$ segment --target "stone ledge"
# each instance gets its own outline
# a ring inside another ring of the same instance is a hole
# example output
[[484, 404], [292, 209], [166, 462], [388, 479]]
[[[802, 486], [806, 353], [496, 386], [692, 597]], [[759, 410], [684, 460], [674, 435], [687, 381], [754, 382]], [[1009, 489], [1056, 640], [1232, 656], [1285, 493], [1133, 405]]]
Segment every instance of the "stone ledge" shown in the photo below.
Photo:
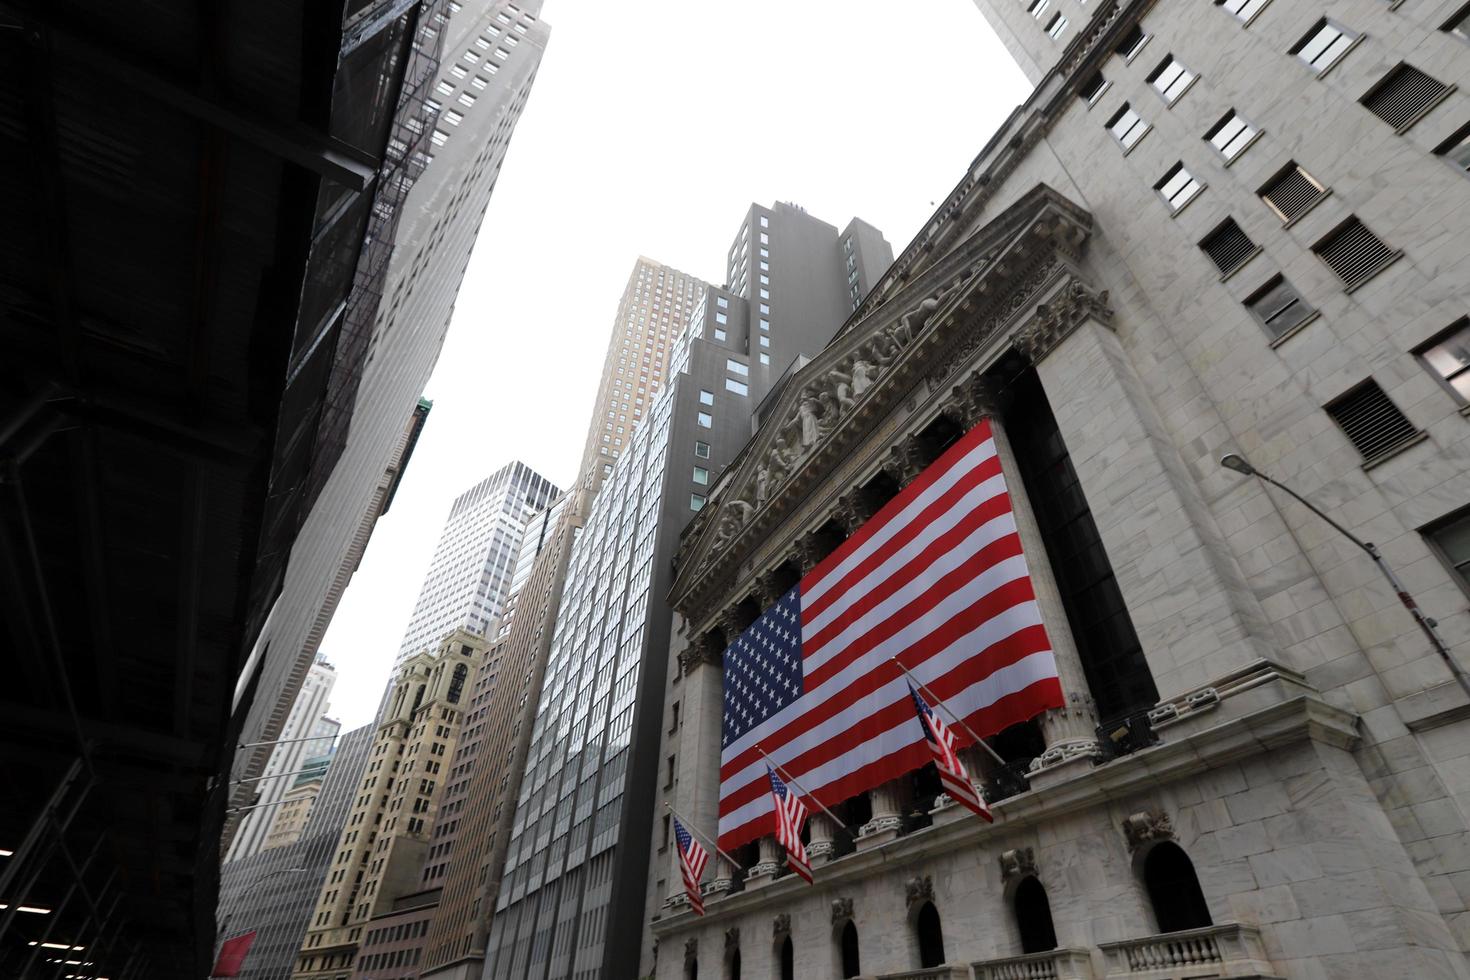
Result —
[[1470, 717], [1470, 701], [1456, 682], [1451, 680], [1397, 700], [1395, 704], [1406, 727], [1415, 732], [1424, 732]]

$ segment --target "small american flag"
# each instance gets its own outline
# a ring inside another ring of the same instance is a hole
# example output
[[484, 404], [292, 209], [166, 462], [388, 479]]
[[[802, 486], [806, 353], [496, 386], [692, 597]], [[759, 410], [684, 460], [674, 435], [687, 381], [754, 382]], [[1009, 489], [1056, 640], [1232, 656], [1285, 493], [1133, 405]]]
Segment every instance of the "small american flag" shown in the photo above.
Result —
[[989, 807], [977, 792], [955, 750], [954, 736], [946, 725], [939, 719], [919, 693], [910, 684], [910, 691], [928, 745], [933, 756], [940, 779], [949, 796], [987, 821], [993, 820]]
[[677, 817], [673, 817], [673, 822], [682, 877], [691, 908], [698, 915], [704, 915], [704, 908], [700, 880], [708, 859], [708, 853], [680, 822]]
[[724, 651], [723, 710], [718, 845], [727, 850], [776, 831], [775, 809], [762, 751], [813, 800], [829, 807], [922, 767], [933, 756], [915, 725], [908, 684], [892, 658], [900, 657], [915, 677], [978, 736], [986, 737], [1064, 703], [1054, 657], [1043, 625], [988, 421], [981, 421], [756, 620]]
[[795, 794], [791, 792], [774, 770], [768, 766], [767, 770], [775, 809], [777, 829], [776, 834], [777, 842], [786, 850], [788, 866], [810, 884], [813, 880], [809, 858], [801, 839], [801, 829], [808, 812], [806, 807]]

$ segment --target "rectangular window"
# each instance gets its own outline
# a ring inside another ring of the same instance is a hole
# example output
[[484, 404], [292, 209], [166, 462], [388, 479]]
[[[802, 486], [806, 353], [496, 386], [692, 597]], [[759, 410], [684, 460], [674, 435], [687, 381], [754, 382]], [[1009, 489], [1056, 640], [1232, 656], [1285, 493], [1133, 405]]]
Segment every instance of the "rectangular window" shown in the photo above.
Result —
[[692, 471], [692, 479], [694, 483], [702, 485], [708, 485], [709, 479], [709, 472], [705, 467], [695, 466]]
[[1260, 250], [1232, 218], [1228, 218], [1198, 244], [1216, 265], [1222, 275], [1228, 275], [1243, 265]]
[[708, 428], [712, 428], [712, 415], [704, 412], [699, 412], [697, 415], [697, 424], [701, 427]]
[[727, 390], [739, 395], [744, 396], [748, 395], [748, 387], [745, 383], [732, 378], [725, 378], [725, 386]]
[[712, 392], [705, 390], [700, 390], [699, 395], [699, 401], [701, 405], [712, 406], [714, 403], [714, 396]]
[[749, 370], [747, 365], [736, 360], [727, 358], [727, 370], [742, 376], [747, 376]]
[[770, 297], [769, 291], [763, 288], [759, 290], [760, 298], [763, 299], [769, 299]]
[[1150, 127], [1129, 104], [1125, 103], [1106, 124], [1113, 136], [1125, 150], [1130, 149], [1146, 134]]
[[702, 495], [695, 493], [691, 493], [690, 498], [690, 507], [691, 511], [696, 512], [700, 511], [705, 504], [706, 498]]
[[1361, 102], [1367, 109], [1395, 128], [1397, 133], [1404, 133], [1451, 92], [1451, 87], [1406, 63], [1401, 63], [1362, 97]]
[[759, 311], [762, 316], [768, 316], [770, 313], [770, 309], [768, 305], [762, 302], [759, 306]]
[[769, 286], [770, 282], [769, 277], [763, 274], [759, 276], [760, 284], [764, 286]]
[[1455, 37], [1464, 42], [1470, 43], [1470, 4], [1466, 4], [1442, 26], [1441, 30]]
[[1095, 72], [1082, 82], [1078, 90], [1078, 96], [1090, 106], [1095, 104], [1109, 86], [1100, 72]]
[[716, 322], [720, 324], [727, 324], [727, 315], [722, 312], [716, 312]]
[[1372, 378], [1325, 406], [1325, 410], [1342, 429], [1367, 462], [1373, 461], [1399, 448], [1418, 435], [1418, 431], [1393, 403]]
[[1442, 382], [1461, 404], [1470, 404], [1470, 317], [1463, 317], [1414, 352], [1421, 360]]
[[482, 36], [477, 38], [474, 42], [475, 46], [483, 50], [488, 50], [492, 45], [492, 40]]
[[714, 330], [714, 339], [717, 341], [727, 341], [727, 334], [724, 329], [717, 327]]
[[1421, 532], [1438, 558], [1446, 565], [1461, 588], [1470, 594], [1470, 508], [1463, 508], [1423, 528]]
[[1264, 286], [1246, 300], [1245, 305], [1254, 318], [1259, 322], [1273, 341], [1315, 315], [1315, 310], [1306, 303], [1292, 285], [1278, 274]]
[[1206, 138], [1226, 160], [1233, 160], [1249, 146], [1259, 134], [1258, 129], [1245, 120], [1239, 113], [1232, 109], [1221, 121], [1206, 134]]
[[432, 144], [436, 146], [443, 146], [449, 138], [449, 134], [436, 128], [431, 137]]
[[1194, 80], [1196, 76], [1185, 68], [1177, 59], [1170, 55], [1158, 66], [1148, 78], [1149, 83], [1154, 87], [1167, 104], [1174, 104]]
[[763, 245], [769, 245], [769, 237], [767, 233], [762, 232], [760, 235], [760, 243]]
[[1148, 36], [1144, 33], [1139, 25], [1135, 24], [1123, 36], [1115, 49], [1116, 53], [1123, 57], [1127, 61], [1131, 61], [1142, 49], [1148, 40]]
[[1349, 50], [1357, 39], [1358, 35], [1323, 17], [1310, 31], [1288, 51], [1293, 54], [1319, 74], [1331, 67]]
[[1045, 13], [1049, 6], [1049, 0], [1030, 0], [1027, 10], [1031, 15], [1039, 20]]
[[1154, 185], [1155, 189], [1166, 202], [1173, 213], [1177, 213], [1201, 191], [1204, 187], [1178, 162]]
[[717, 297], [717, 307], [720, 309], [728, 309], [728, 300], [724, 297]]
[[768, 335], [761, 335], [758, 339], [760, 348], [769, 348], [770, 344], [770, 339]]
[[1348, 287], [1354, 287], [1367, 280], [1401, 255], [1377, 237], [1357, 217], [1352, 217], [1311, 247], [1315, 254], [1337, 274]]
[[694, 447], [694, 455], [699, 458], [710, 459], [710, 447], [708, 443], [696, 440]]
[[1463, 173], [1470, 174], [1470, 124], [1467, 124], [1433, 151]]
[[462, 92], [458, 97], [457, 101], [464, 106], [469, 107], [473, 105], [477, 97], [468, 92]]
[[1045, 28], [1045, 33], [1054, 40], [1058, 40], [1064, 31], [1068, 24], [1067, 18], [1060, 13], [1055, 13]]
[[441, 95], [447, 96], [453, 94], [455, 86], [446, 81], [440, 81], [436, 86], [436, 91]]
[[762, 365], [769, 366], [771, 362], [769, 354], [764, 352], [759, 352], [759, 363]]
[[763, 331], [769, 331], [770, 327], [769, 321], [765, 319], [759, 319], [759, 329]]
[[471, 85], [475, 88], [483, 91], [489, 84], [488, 79], [477, 74], [471, 81]]
[[455, 64], [450, 66], [450, 71], [452, 75], [458, 78], [465, 78], [469, 71], [459, 64]]
[[1257, 192], [1270, 209], [1285, 221], [1290, 222], [1303, 215], [1328, 195], [1328, 190], [1318, 181], [1296, 163], [1291, 163]]
[[455, 110], [445, 110], [444, 117], [446, 123], [453, 126], [458, 126], [463, 120], [463, 114]]
[[1243, 22], [1249, 22], [1270, 0], [1215, 0], [1216, 4], [1221, 6]]

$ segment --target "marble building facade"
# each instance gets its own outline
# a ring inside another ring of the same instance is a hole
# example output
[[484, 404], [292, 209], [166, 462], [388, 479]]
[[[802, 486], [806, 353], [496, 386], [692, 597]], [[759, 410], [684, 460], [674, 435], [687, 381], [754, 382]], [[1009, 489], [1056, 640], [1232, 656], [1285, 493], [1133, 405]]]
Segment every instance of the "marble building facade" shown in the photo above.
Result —
[[[1133, 2], [1090, 5], [1058, 0], [1052, 12], [980, 3], [1037, 86], [826, 349], [791, 378], [682, 540], [670, 595], [678, 628], [669, 655], [682, 707], [670, 731], [670, 801], [706, 834], [717, 826], [722, 651], [741, 629], [975, 423], [990, 420], [1068, 705], [994, 740], [1007, 766], [966, 753], [996, 812], [990, 826], [941, 798], [923, 773], [878, 788], [810, 821], [815, 886], [785, 873], [770, 838], [709, 865], [704, 917], [688, 911], [671, 848], [649, 856], [664, 891], [646, 910], [652, 950], [643, 972], [660, 977], [1295, 978], [1470, 977], [1470, 700], [1363, 552], [1289, 497], [1218, 465], [1224, 453], [1240, 453], [1379, 547], [1465, 664], [1470, 625], [1457, 531], [1470, 526], [1466, 404], [1435, 352], [1470, 326], [1470, 181], [1455, 153], [1470, 125], [1470, 53], [1453, 4]], [[1211, 135], [1234, 116], [1253, 121], [1237, 143]], [[1224, 256], [1216, 236], [1233, 227], [1245, 244]], [[1278, 193], [1286, 178], [1312, 190], [1287, 202]]]

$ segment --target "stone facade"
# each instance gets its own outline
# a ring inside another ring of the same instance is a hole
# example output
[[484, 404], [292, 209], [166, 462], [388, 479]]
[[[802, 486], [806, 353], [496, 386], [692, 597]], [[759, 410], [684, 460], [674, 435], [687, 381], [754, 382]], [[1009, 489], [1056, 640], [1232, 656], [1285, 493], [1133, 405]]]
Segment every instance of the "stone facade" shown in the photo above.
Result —
[[[831, 343], [782, 388], [749, 446], [682, 539], [671, 597], [680, 627], [669, 657], [685, 666], [676, 806], [707, 834], [717, 825], [721, 650], [771, 597], [771, 582], [806, 571], [943, 450], [947, 434], [990, 419], [1068, 704], [1000, 743], [1009, 773], [970, 754], [996, 815], [989, 826], [907, 779], [873, 789], [843, 829], [812, 819], [815, 887], [779, 873], [775, 842], [709, 866], [704, 917], [689, 912], [669, 854], [665, 895], [648, 909], [657, 977], [731, 976], [733, 935], [742, 978], [845, 976], [843, 930], [855, 926], [861, 976], [1092, 977], [1469, 977], [1470, 703], [1367, 555], [1288, 496], [1218, 466], [1221, 455], [1238, 451], [1379, 547], [1464, 663], [1470, 656], [1465, 586], [1433, 538], [1434, 526], [1470, 503], [1464, 403], [1415, 351], [1470, 312], [1470, 180], [1434, 152], [1470, 118], [1470, 56], [1444, 24], [1454, 5], [1248, 5], [1157, 3], [1060, 4], [1074, 26], [1055, 42], [1017, 6], [981, 4], [1038, 85]], [[1089, 628], [1053, 513], [1063, 476], [1098, 547], [1128, 629]], [[1409, 434], [1366, 456], [1330, 408], [1371, 379], [1406, 421]], [[1403, 59], [1452, 88], [1394, 126], [1365, 105]], [[1293, 163], [1331, 189], [1289, 222], [1265, 206], [1260, 192]], [[1390, 247], [1364, 274], [1345, 275], [1330, 262], [1333, 238], [1354, 216]], [[1257, 323], [1252, 302], [1281, 275], [1314, 312], [1288, 331]], [[1357, 38], [1325, 67], [1291, 50], [1325, 15]], [[1252, 245], [1225, 273], [1200, 244], [1232, 217]], [[1228, 160], [1206, 135], [1232, 110], [1260, 131]], [[1126, 151], [1109, 130], [1125, 101], [1152, 127]], [[1156, 82], [1168, 56], [1197, 76], [1167, 99]], [[1201, 185], [1182, 205], [1163, 192], [1177, 162]]]

